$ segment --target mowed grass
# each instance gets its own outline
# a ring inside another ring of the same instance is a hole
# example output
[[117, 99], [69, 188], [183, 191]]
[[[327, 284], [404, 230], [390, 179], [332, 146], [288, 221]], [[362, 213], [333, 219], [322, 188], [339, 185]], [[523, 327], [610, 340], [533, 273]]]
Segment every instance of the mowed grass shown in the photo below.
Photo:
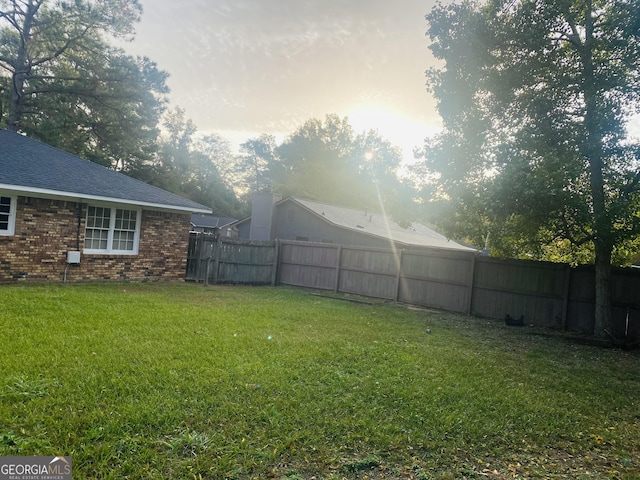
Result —
[[380, 303], [370, 305], [329, 298], [289, 288], [140, 284], [4, 286], [0, 290], [0, 455], [72, 455], [74, 479], [119, 478], [235, 479], [264, 478], [288, 479], [593, 478], [640, 478], [640, 354], [573, 344], [561, 336], [527, 328], [507, 327], [496, 321]]

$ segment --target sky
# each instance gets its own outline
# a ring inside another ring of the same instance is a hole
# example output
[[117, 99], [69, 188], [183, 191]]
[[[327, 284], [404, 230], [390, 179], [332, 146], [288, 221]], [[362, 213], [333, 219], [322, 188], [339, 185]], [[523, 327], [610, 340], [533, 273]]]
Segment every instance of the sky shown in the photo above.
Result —
[[307, 120], [333, 114], [348, 118], [356, 133], [374, 129], [393, 144], [402, 148], [406, 160], [412, 158], [412, 150], [440, 128], [440, 120], [435, 110], [435, 103], [426, 88], [425, 70], [435, 63], [428, 49], [426, 15], [434, 4], [434, 0], [140, 0], [144, 11], [133, 42], [125, 46], [129, 53], [147, 56], [170, 74], [167, 83], [171, 90], [171, 107], [182, 107], [201, 133], [217, 133], [235, 145], [264, 133], [274, 134], [279, 140], [292, 133]]

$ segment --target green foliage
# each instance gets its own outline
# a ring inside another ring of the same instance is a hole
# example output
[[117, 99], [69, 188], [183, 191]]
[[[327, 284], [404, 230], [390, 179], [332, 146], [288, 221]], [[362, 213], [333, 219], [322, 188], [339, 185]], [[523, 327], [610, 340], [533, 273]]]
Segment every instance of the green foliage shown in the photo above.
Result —
[[164, 124], [166, 134], [158, 138], [158, 150], [153, 161], [138, 165], [130, 170], [132, 176], [162, 188], [184, 196], [212, 208], [214, 214], [219, 216], [242, 217], [243, 206], [237, 198], [227, 179], [222, 178], [219, 168], [232, 163], [232, 156], [228, 142], [216, 135], [198, 136], [196, 127], [191, 120], [186, 118], [183, 110], [178, 108], [165, 113]]
[[0, 393], [0, 455], [72, 455], [75, 478], [324, 478], [328, 479], [387, 478], [537, 478], [546, 477], [632, 478], [638, 472], [640, 375], [637, 354], [574, 344], [551, 332], [508, 327], [500, 323], [440, 312], [412, 310], [380, 302], [374, 305], [358, 304], [286, 288], [203, 287], [199, 285], [109, 284], [4, 286], [0, 304]]
[[411, 205], [414, 193], [411, 187], [398, 178], [398, 169], [402, 159], [400, 150], [385, 139], [376, 131], [363, 132], [355, 135], [348, 119], [332, 114], [325, 117], [324, 121], [317, 119], [309, 119], [278, 146], [274, 137], [266, 135], [247, 141], [242, 145], [243, 153], [237, 164], [237, 170], [245, 172], [243, 185], [254, 190], [270, 190], [285, 195], [290, 195], [363, 209], [384, 209], [398, 220], [413, 220]]
[[481, 4], [474, 2], [436, 6], [427, 17], [432, 52], [445, 66], [429, 70], [427, 75], [444, 124], [443, 133], [426, 144], [420, 173], [434, 184], [423, 192], [444, 213], [440, 221], [454, 237], [468, 236], [479, 248], [487, 244], [499, 255], [545, 259], [567, 259], [573, 263], [600, 258], [606, 264], [613, 250], [616, 263], [625, 263], [621, 248], [640, 234], [639, 180], [640, 176], [639, 146], [625, 136], [625, 125], [631, 113], [640, 107], [640, 67], [636, 60], [640, 54], [640, 3], [614, 0], [567, 2], [559, 0], [534, 1], [530, 0], [507, 1], [497, 0]]
[[134, 58], [111, 46], [108, 41], [114, 37], [131, 38], [134, 25], [140, 18], [141, 8], [136, 0], [79, 0], [72, 2], [1, 0], [0, 8], [0, 124], [104, 165], [124, 170], [149, 158], [154, 150], [158, 119], [164, 108], [167, 73], [160, 71], [148, 58]]
[[273, 180], [278, 174], [274, 171], [277, 167], [276, 162], [276, 140], [273, 135], [263, 134], [256, 138], [250, 139], [244, 142], [241, 146], [241, 154], [236, 160], [234, 167], [234, 173], [236, 174], [237, 184], [244, 190], [254, 192], [271, 191]]
[[331, 195], [334, 199], [334, 203], [351, 204], [350, 199], [344, 198], [349, 195], [348, 184], [353, 180], [356, 173], [349, 161], [353, 151], [353, 130], [347, 119], [332, 115], [327, 115], [324, 122], [318, 119], [309, 119], [292, 134], [277, 148], [279, 173], [275, 180], [275, 190], [286, 195], [296, 195], [315, 200], [326, 200]]
[[[168, 74], [157, 70], [156, 66], [146, 58], [133, 58], [125, 55], [120, 51], [103, 47], [104, 54], [87, 57], [93, 64], [75, 68], [72, 79], [62, 80], [64, 73], [57, 73], [69, 67], [60, 64], [51, 86], [44, 87], [47, 93], [32, 98], [29, 108], [34, 114], [24, 114], [20, 126], [21, 130], [35, 138], [106, 166], [128, 172], [152, 157], [156, 149], [157, 124], [165, 105], [164, 94], [168, 91], [164, 83]], [[37, 82], [33, 81], [34, 88], [38, 88]]]

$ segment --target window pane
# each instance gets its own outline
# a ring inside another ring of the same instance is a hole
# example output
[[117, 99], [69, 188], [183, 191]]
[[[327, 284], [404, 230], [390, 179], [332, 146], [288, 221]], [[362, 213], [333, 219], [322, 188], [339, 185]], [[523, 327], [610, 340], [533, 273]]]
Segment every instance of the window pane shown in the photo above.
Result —
[[87, 221], [88, 219], [88, 226], [92, 227], [96, 227], [109, 228], [110, 209], [106, 209], [101, 207], [89, 207], [88, 212]]
[[85, 247], [89, 249], [107, 249], [108, 231], [96, 229], [87, 229], [86, 233], [85, 242]]
[[6, 197], [2, 196], [4, 197], [0, 197], [0, 231], [9, 232], [10, 228], [11, 220], [11, 197]]
[[134, 244], [134, 236], [135, 232], [124, 232], [114, 232], [113, 249], [116, 250], [133, 250]]
[[118, 230], [135, 230], [136, 222], [136, 211], [118, 209], [116, 212], [116, 224], [115, 228]]
[[136, 226], [136, 212], [131, 210], [117, 209], [116, 211], [115, 224], [112, 248], [115, 250], [121, 250], [130, 251], [134, 249], [134, 241]]
[[111, 209], [107, 208], [89, 206], [87, 214], [87, 226], [85, 234], [85, 249], [106, 250], [108, 247], [108, 238], [110, 223], [110, 219]]
[[11, 198], [9, 197], [0, 197], [0, 214], [6, 214], [4, 215], [0, 215], [0, 219], [1, 218], [3, 222], [8, 221], [9, 215], [11, 211]]

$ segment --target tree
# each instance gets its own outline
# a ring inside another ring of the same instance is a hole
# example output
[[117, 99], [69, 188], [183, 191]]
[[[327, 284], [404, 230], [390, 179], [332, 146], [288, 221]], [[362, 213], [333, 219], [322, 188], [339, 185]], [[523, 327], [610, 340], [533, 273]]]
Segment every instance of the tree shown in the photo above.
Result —
[[232, 157], [229, 143], [217, 135], [213, 134], [197, 137], [197, 129], [191, 120], [186, 118], [184, 110], [177, 108], [166, 113], [164, 117], [164, 129], [166, 133], [161, 138], [155, 162], [143, 166], [140, 170], [135, 172], [135, 176], [155, 185], [211, 207], [216, 215], [234, 217], [241, 216], [246, 213], [231, 187], [221, 176], [217, 165], [229, 163]]
[[364, 204], [356, 205], [360, 207], [381, 208], [399, 224], [405, 226], [416, 220], [418, 213], [415, 208], [415, 200], [416, 192], [406, 179], [399, 178], [398, 171], [402, 161], [402, 153], [400, 148], [393, 145], [379, 134], [376, 129], [360, 133], [355, 137], [350, 162], [352, 166], [351, 170], [357, 172], [356, 176], [350, 180], [351, 184], [351, 190], [357, 198], [365, 200]]
[[402, 158], [400, 150], [373, 130], [355, 135], [348, 119], [332, 114], [325, 117], [324, 121], [317, 119], [309, 119], [275, 149], [275, 154], [268, 169], [274, 191], [286, 195], [297, 195], [305, 198], [362, 209], [384, 209], [395, 219], [408, 222], [411, 209], [405, 201], [410, 199], [409, 188], [400, 181], [397, 174]]
[[276, 140], [273, 135], [263, 134], [258, 137], [246, 141], [240, 145], [241, 153], [236, 162], [234, 170], [239, 184], [242, 190], [251, 190], [255, 192], [266, 191], [272, 190], [273, 184], [273, 169], [276, 164]]
[[612, 257], [617, 247], [637, 237], [640, 230], [640, 147], [625, 135], [625, 125], [631, 113], [640, 109], [640, 3], [626, 0], [490, 0], [486, 3], [467, 2], [445, 6], [439, 4], [427, 15], [432, 52], [445, 66], [428, 71], [429, 86], [437, 100], [444, 127], [443, 132], [425, 146], [424, 170], [440, 185], [431, 189], [431, 197], [451, 205], [459, 226], [479, 225], [490, 226], [486, 232], [493, 243], [507, 229], [507, 238], [521, 238], [517, 243], [540, 249], [557, 242], [578, 249], [590, 243], [596, 270], [596, 335], [602, 337], [611, 332], [612, 318], [609, 282]]
[[228, 169], [233, 160], [230, 143], [217, 134], [209, 134], [195, 139], [191, 158], [192, 158], [191, 174], [187, 183], [187, 195], [194, 200], [211, 207], [216, 215], [241, 218], [248, 214], [247, 205], [243, 205], [238, 199], [230, 182], [232, 178], [224, 176], [223, 171]]
[[411, 186], [397, 177], [402, 158], [401, 150], [372, 130], [355, 135], [348, 119], [330, 113], [323, 119], [309, 119], [278, 145], [274, 136], [265, 134], [241, 144], [241, 154], [236, 160], [234, 169], [236, 173], [235, 181], [242, 185], [241, 190], [258, 191], [265, 190], [284, 195], [294, 195], [309, 199], [361, 209], [381, 209], [398, 221], [407, 224], [416, 219], [416, 213], [413, 208], [415, 192]]
[[156, 127], [165, 102], [167, 74], [158, 70], [155, 64], [146, 58], [133, 58], [108, 44], [106, 39], [116, 37], [129, 38], [140, 16], [141, 8], [136, 0], [77, 0], [73, 2], [38, 0], [0, 0], [0, 100], [4, 105], [0, 119], [9, 130], [21, 131], [59, 147], [111, 167], [127, 170], [128, 163], [140, 161], [151, 156], [157, 134]]
[[347, 119], [333, 114], [325, 117], [324, 121], [317, 119], [308, 120], [279, 145], [276, 152], [278, 163], [274, 170], [274, 181], [276, 190], [286, 195], [298, 195], [306, 198], [350, 205], [349, 183], [354, 177], [350, 162], [353, 144], [353, 130]]

